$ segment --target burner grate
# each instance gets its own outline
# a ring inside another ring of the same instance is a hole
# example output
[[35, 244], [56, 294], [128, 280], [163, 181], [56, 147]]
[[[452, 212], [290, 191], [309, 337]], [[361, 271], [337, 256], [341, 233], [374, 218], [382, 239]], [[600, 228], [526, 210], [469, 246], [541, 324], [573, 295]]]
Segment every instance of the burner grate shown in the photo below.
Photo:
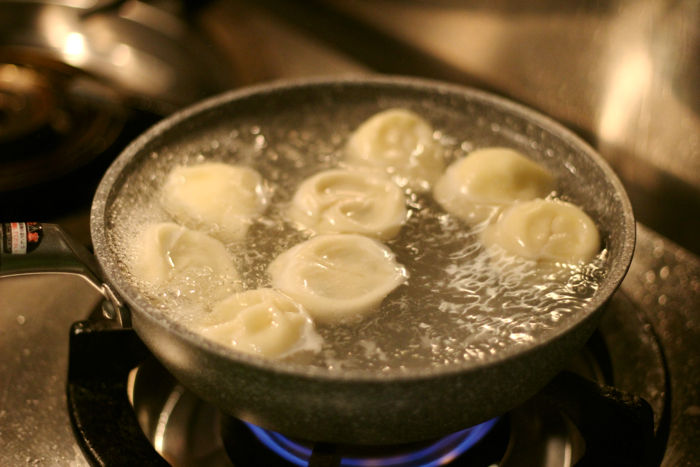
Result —
[[[173, 465], [194, 465], [204, 462], [209, 465], [284, 466], [297, 465], [326, 466], [383, 464], [361, 462], [376, 456], [375, 448], [336, 446], [323, 443], [312, 445], [297, 442], [253, 428], [236, 419], [225, 416], [183, 388], [149, 354], [133, 331], [101, 328], [99, 324], [87, 321], [74, 324], [71, 334], [68, 391], [69, 408], [75, 432], [84, 451], [94, 463], [101, 465], [132, 460], [140, 465], [165, 465], [164, 458]], [[566, 371], [560, 374], [539, 394], [498, 422], [491, 421], [480, 427], [450, 436], [441, 441], [451, 454], [437, 459], [420, 459], [411, 465], [484, 465], [516, 466], [527, 460], [527, 465], [578, 465], [641, 465], [657, 456], [653, 452], [654, 423], [652, 410], [644, 400]], [[291, 462], [263, 445], [255, 433], [262, 433], [305, 453], [307, 459]], [[406, 460], [402, 447], [389, 447], [388, 465], [401, 465], [394, 461]], [[478, 444], [461, 456], [452, 456], [454, 448], [468, 440]], [[417, 447], [430, 450], [435, 444], [430, 442]]]
[[58, 178], [94, 160], [115, 142], [124, 128], [130, 113], [113, 91], [88, 74], [55, 60], [43, 57], [39, 54], [26, 52], [14, 53], [3, 50], [0, 57], [0, 191], [16, 190]]

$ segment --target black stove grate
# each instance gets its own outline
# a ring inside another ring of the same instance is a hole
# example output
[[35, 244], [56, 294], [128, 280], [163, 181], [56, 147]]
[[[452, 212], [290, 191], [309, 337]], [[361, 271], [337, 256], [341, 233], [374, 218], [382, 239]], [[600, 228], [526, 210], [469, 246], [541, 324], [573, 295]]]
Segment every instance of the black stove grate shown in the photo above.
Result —
[[[597, 466], [652, 466], [659, 455], [654, 440], [654, 423], [652, 409], [644, 399], [630, 395], [609, 386], [599, 384], [569, 371], [564, 371], [557, 376], [532, 400], [502, 419], [484, 440], [451, 463], [460, 466], [499, 465], [503, 467], [519, 465], [534, 452], [528, 439], [513, 439], [514, 425], [526, 425], [518, 430], [526, 433], [532, 430], [533, 417], [528, 411], [556, 411], [572, 422], [584, 440], [585, 448], [574, 462], [578, 467]], [[127, 383], [130, 372], [151, 355], [133, 330], [107, 329], [98, 322], [85, 321], [74, 324], [71, 330], [67, 395], [70, 415], [76, 437], [92, 465], [169, 465], [155, 449], [142, 430], [128, 396]], [[253, 466], [283, 466], [292, 465], [262, 445], [242, 421], [222, 416], [221, 435], [226, 451], [234, 465]], [[318, 443], [313, 445], [309, 465], [318, 467], [339, 466], [347, 447]]]

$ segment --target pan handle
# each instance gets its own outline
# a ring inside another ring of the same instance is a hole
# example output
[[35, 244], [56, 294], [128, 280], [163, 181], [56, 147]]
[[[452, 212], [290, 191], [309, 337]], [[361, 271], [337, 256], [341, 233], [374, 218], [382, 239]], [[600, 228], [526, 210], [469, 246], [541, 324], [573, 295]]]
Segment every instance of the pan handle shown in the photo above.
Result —
[[49, 273], [77, 275], [85, 280], [104, 297], [102, 312], [105, 318], [112, 320], [116, 319], [120, 326], [126, 328], [131, 327], [130, 313], [123, 302], [103, 279], [102, 271], [95, 257], [81, 244], [73, 239], [59, 226], [55, 224], [31, 222], [10, 222], [0, 224], [0, 276], [8, 276]]

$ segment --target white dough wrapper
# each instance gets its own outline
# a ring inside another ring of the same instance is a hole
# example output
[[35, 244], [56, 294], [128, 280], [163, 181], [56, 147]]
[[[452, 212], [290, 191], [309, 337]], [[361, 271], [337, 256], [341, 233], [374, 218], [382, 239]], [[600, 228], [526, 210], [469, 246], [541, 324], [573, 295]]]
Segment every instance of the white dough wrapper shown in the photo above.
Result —
[[260, 355], [271, 358], [280, 358], [302, 350], [318, 352], [321, 347], [322, 339], [315, 331], [312, 320], [302, 308], [288, 297], [269, 287], [237, 293], [215, 304], [211, 313], [204, 317], [199, 327], [200, 333], [210, 339], [243, 352]]
[[407, 217], [406, 200], [403, 192], [395, 183], [382, 173], [377, 172], [331, 169], [317, 174], [305, 180], [297, 189], [288, 212], [290, 219], [317, 234], [344, 233], [356, 233], [386, 240], [396, 236]]
[[530, 259], [574, 264], [591, 260], [600, 250], [600, 238], [598, 230], [592, 219], [576, 205], [564, 201], [537, 199], [516, 204], [504, 211], [496, 223], [487, 227], [482, 235], [485, 245], [498, 245], [511, 254]]
[[206, 301], [211, 298], [220, 299], [240, 289], [240, 279], [233, 262], [232, 257], [221, 242], [203, 233], [169, 222], [152, 224], [146, 227], [135, 240], [132, 270], [134, 277], [147, 284], [154, 292], [170, 294], [177, 296], [188, 296], [199, 301]]
[[377, 310], [385, 297], [397, 287], [406, 281], [408, 275], [406, 269], [398, 263], [390, 249], [373, 239], [358, 234], [336, 234], [334, 235], [320, 235], [295, 246], [278, 256], [269, 266], [268, 270], [273, 286], [291, 297], [303, 306], [314, 319], [324, 323], [354, 321], [371, 312]]
[[433, 138], [433, 128], [428, 122], [413, 112], [405, 109], [396, 108], [383, 111], [374, 115], [360, 125], [352, 134], [347, 142], [345, 159], [348, 164], [382, 169], [387, 171], [401, 187], [406, 186], [421, 192], [428, 191], [444, 170], [444, 161], [440, 145]]
[[496, 215], [499, 211], [515, 202], [545, 197], [554, 189], [555, 183], [554, 177], [544, 168], [513, 149], [498, 147], [478, 149], [450, 165], [436, 184], [433, 193], [435, 200], [448, 212], [472, 225], [482, 222]]
[[244, 238], [255, 217], [263, 213], [269, 202], [269, 190], [266, 186], [262, 177], [258, 172], [251, 168], [216, 162], [209, 162], [197, 165], [175, 167], [168, 175], [162, 188], [161, 202], [166, 211], [179, 221], [191, 228], [202, 230], [226, 242], [240, 240]]

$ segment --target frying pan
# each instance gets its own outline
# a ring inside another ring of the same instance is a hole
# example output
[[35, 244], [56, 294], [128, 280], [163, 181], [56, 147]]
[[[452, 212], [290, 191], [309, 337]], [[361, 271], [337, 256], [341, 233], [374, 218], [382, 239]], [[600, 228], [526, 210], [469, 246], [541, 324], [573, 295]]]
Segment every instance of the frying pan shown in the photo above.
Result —
[[[366, 78], [320, 79], [269, 84], [226, 93], [187, 108], [160, 122], [128, 146], [109, 168], [97, 190], [91, 213], [91, 232], [95, 253], [114, 304], [120, 305], [119, 296], [128, 306], [125, 316], [148, 348], [183, 385], [229, 414], [286, 435], [307, 440], [351, 444], [393, 444], [429, 439], [477, 424], [517, 406], [542, 388], [584, 344], [596, 327], [606, 302], [625, 276], [634, 248], [635, 226], [630, 203], [617, 177], [599, 155], [580, 139], [555, 122], [523, 106], [477, 90], [425, 80], [380, 76]], [[518, 148], [550, 169], [564, 188], [568, 199], [582, 207], [597, 223], [606, 252], [606, 274], [590, 301], [575, 315], [522, 345], [503, 348], [486, 357], [456, 363], [396, 371], [362, 370], [334, 371], [305, 364], [266, 359], [236, 351], [203, 339], [146, 298], [129, 279], [120, 245], [110, 232], [121, 219], [112, 214], [137, 191], [150, 191], [149, 178], [141, 175], [157, 155], [174, 154], [220, 140], [211, 136], [224, 129], [232, 131], [245, 125], [274, 130], [275, 135], [331, 134], [337, 128], [351, 129], [377, 111], [394, 106], [412, 109], [450, 136], [470, 141], [476, 146], [506, 146]]]

